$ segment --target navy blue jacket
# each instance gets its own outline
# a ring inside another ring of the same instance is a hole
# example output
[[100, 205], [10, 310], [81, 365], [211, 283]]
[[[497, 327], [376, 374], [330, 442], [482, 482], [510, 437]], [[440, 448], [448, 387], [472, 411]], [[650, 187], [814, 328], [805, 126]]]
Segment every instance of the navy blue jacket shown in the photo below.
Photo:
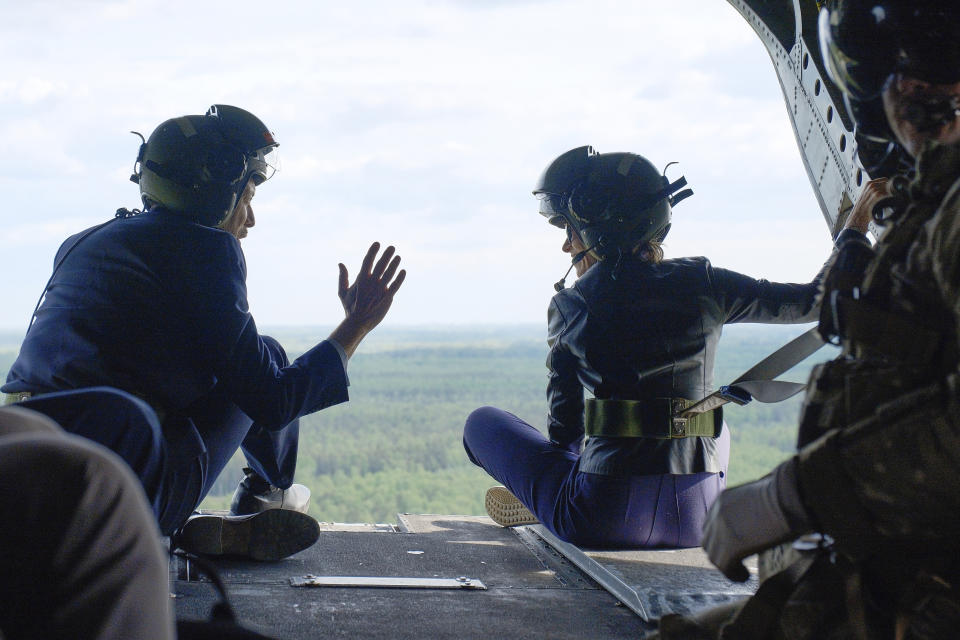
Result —
[[[547, 393], [549, 405], [548, 427], [551, 440], [562, 447], [573, 447], [584, 436], [584, 388], [600, 399], [639, 400], [662, 398], [700, 399], [713, 390], [713, 371], [716, 348], [724, 324], [737, 322], [798, 323], [813, 321], [817, 316], [816, 298], [824, 270], [808, 284], [773, 283], [712, 266], [706, 258], [679, 258], [652, 264], [635, 257], [625, 257], [615, 280], [611, 278], [612, 260], [597, 263], [570, 287], [553, 296], [548, 313], [549, 377]], [[696, 437], [669, 440], [593, 437], [586, 442], [580, 461], [580, 471], [612, 475], [680, 474], [721, 471], [714, 438]]]
[[114, 220], [88, 234], [82, 233], [69, 238], [58, 251], [55, 271], [40, 307], [2, 390], [6, 392], [29, 391], [38, 393], [105, 385], [139, 394], [167, 414], [189, 417], [191, 405], [201, 402], [217, 385], [253, 420], [266, 429], [280, 429], [298, 417], [347, 400], [347, 378], [339, 351], [325, 340], [286, 367], [259, 335], [247, 305], [245, 260], [238, 241], [228, 232], [204, 226], [158, 208], [133, 217]]

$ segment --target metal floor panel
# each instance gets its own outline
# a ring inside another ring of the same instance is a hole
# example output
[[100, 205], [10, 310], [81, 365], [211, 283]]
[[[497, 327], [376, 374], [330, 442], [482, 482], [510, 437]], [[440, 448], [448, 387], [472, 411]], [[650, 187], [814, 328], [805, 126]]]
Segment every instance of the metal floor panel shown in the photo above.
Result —
[[540, 525], [517, 528], [528, 530], [556, 549], [574, 564], [616, 597], [626, 606], [646, 620], [655, 620], [667, 613], [689, 614], [712, 606], [736, 601], [753, 594], [757, 589], [756, 558], [750, 558], [747, 564], [752, 576], [745, 584], [730, 581], [712, 565], [702, 548], [612, 551], [608, 550], [582, 550], [558, 539]]
[[[267, 563], [218, 559], [216, 563], [241, 622], [264, 633], [291, 639], [331, 637], [408, 639], [417, 638], [639, 638], [652, 628], [587, 578], [582, 577], [556, 553], [531, 551], [512, 530], [501, 528], [485, 517], [403, 515], [398, 520], [403, 533], [359, 527], [344, 531], [330, 524], [313, 547], [281, 562]], [[290, 586], [290, 578], [308, 575], [425, 578], [454, 578], [465, 576], [482, 581], [487, 590], [460, 590], [342, 587], [307, 588]], [[204, 618], [217, 598], [211, 583], [174, 580], [175, 608], [180, 619]]]

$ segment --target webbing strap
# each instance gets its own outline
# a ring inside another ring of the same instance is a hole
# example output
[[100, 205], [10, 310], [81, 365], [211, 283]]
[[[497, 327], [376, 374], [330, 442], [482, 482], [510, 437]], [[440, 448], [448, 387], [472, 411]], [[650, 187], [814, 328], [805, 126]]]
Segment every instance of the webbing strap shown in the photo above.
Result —
[[731, 383], [693, 404], [682, 412], [680, 416], [689, 418], [704, 412], [713, 410], [731, 401], [741, 405], [748, 403], [753, 399], [766, 403], [775, 403], [786, 399], [802, 391], [806, 386], [805, 384], [773, 380], [817, 351], [825, 344], [814, 327], [787, 343], [755, 365]]
[[683, 399], [660, 398], [649, 400], [602, 400], [591, 398], [585, 402], [585, 432], [587, 436], [647, 438], [668, 439], [690, 437], [717, 437], [721, 421], [711, 412], [704, 412], [690, 418], [680, 417], [679, 413], [693, 402]]
[[869, 304], [862, 300], [856, 300], [843, 296], [836, 296], [833, 301], [835, 316], [839, 318], [839, 324], [845, 337], [879, 352], [901, 363], [916, 364], [929, 364], [935, 359], [944, 342], [944, 337], [942, 333], [920, 323], [918, 318], [904, 317]]

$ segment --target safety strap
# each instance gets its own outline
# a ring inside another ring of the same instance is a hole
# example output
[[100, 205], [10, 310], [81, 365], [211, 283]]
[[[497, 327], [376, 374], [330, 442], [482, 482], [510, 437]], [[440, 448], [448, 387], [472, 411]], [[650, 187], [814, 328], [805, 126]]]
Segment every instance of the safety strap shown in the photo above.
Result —
[[786, 344], [765, 358], [728, 385], [722, 386], [716, 391], [683, 410], [679, 417], [688, 418], [713, 410], [731, 401], [742, 406], [754, 399], [764, 403], [776, 403], [793, 396], [805, 389], [807, 384], [773, 380], [817, 351], [825, 344], [814, 327]]
[[680, 398], [661, 398], [646, 400], [615, 400], [590, 398], [585, 402], [585, 432], [587, 436], [669, 439], [691, 437], [717, 437], [722, 425], [722, 413], [703, 412], [690, 418], [681, 417], [680, 413], [693, 402]]
[[925, 324], [919, 316], [908, 317], [890, 312], [872, 305], [863, 300], [855, 300], [842, 295], [835, 295], [829, 300], [843, 336], [876, 351], [897, 362], [907, 364], [928, 365], [936, 361], [938, 353], [944, 346], [944, 333]]
[[691, 437], [718, 437], [722, 425], [722, 414], [718, 410], [730, 401], [743, 406], [753, 399], [766, 403], [774, 403], [787, 399], [805, 389], [806, 384], [774, 380], [778, 376], [805, 359], [824, 345], [816, 328], [812, 328], [765, 358], [730, 384], [721, 387], [715, 392], [696, 402], [680, 398], [661, 398], [645, 400], [588, 399], [585, 404], [585, 432], [588, 437], [621, 437], [667, 439]]

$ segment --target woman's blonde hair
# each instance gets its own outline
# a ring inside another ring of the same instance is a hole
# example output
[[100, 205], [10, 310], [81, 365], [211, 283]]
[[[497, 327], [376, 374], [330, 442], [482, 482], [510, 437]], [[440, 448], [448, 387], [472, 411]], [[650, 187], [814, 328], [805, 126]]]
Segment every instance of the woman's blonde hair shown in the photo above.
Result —
[[639, 256], [643, 260], [652, 264], [659, 264], [664, 258], [664, 252], [662, 244], [660, 241], [651, 240], [644, 243], [633, 248], [632, 254]]

